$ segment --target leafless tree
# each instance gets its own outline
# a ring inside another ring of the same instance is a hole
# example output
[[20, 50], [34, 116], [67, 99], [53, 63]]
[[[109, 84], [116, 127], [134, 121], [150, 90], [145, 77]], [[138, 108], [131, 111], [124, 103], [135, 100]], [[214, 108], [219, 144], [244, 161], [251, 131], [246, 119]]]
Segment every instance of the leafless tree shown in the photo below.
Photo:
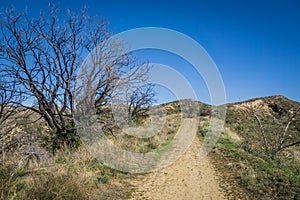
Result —
[[[76, 142], [76, 131], [73, 118], [74, 110], [73, 100], [74, 96], [74, 85], [77, 77], [77, 73], [83, 75], [84, 67], [82, 72], [77, 72], [81, 66], [85, 66], [88, 61], [83, 59], [86, 55], [90, 54], [91, 66], [85, 75], [89, 81], [96, 82], [95, 92], [93, 99], [97, 107], [108, 104], [111, 96], [115, 87], [122, 83], [140, 81], [145, 78], [147, 71], [147, 66], [142, 63], [138, 63], [133, 56], [125, 51], [121, 42], [107, 43], [110, 36], [108, 32], [107, 22], [104, 20], [96, 20], [85, 15], [85, 8], [80, 15], [76, 15], [68, 11], [65, 18], [58, 18], [62, 15], [56, 6], [50, 6], [48, 14], [42, 14], [37, 18], [29, 18], [27, 14], [14, 11], [14, 9], [8, 10], [1, 17], [0, 40], [0, 60], [1, 74], [11, 80], [15, 80], [16, 85], [22, 88], [22, 94], [26, 97], [27, 101], [20, 103], [21, 106], [37, 113], [46, 121], [52, 131], [52, 148], [55, 149], [62, 145], [73, 146]], [[120, 81], [121, 76], [126, 77]], [[29, 105], [30, 100], [33, 103]]]
[[15, 128], [16, 124], [16, 122], [15, 117], [18, 111], [18, 109], [17, 105], [22, 99], [23, 98], [19, 95], [14, 83], [10, 83], [6, 82], [4, 78], [0, 76], [0, 136], [1, 146], [2, 164], [4, 164], [5, 158], [5, 154], [6, 150], [12, 148], [10, 147], [14, 145], [11, 139], [11, 131]]
[[[284, 121], [280, 121], [273, 117], [273, 122], [269, 120], [268, 122], [264, 122], [264, 117], [271, 117], [269, 116], [265, 116], [261, 115], [252, 107], [248, 107], [244, 106], [244, 107], [256, 123], [257, 125], [257, 129], [259, 133], [260, 137], [260, 141], [258, 141], [256, 145], [260, 146], [265, 150], [262, 152], [267, 154], [267, 156], [271, 157], [275, 155], [279, 152], [287, 148], [300, 144], [300, 139], [288, 134], [291, 125], [295, 120], [300, 111], [300, 108], [293, 109], [288, 112], [288, 118]], [[251, 138], [246, 138], [249, 139]]]
[[155, 101], [154, 96], [155, 98], [155, 93], [153, 89], [154, 85], [152, 84], [147, 84], [143, 86], [136, 89], [130, 96], [128, 104], [128, 118], [132, 120], [136, 120], [142, 117], [143, 117], [147, 116], [149, 108]]

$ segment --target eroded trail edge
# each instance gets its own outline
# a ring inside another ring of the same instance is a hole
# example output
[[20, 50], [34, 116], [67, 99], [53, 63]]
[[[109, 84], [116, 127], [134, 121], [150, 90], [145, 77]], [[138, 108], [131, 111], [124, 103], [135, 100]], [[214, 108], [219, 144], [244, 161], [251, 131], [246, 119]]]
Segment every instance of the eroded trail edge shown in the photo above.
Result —
[[[226, 199], [224, 192], [220, 187], [220, 178], [217, 176], [215, 167], [211, 162], [209, 157], [205, 157], [204, 159], [200, 159], [198, 155], [201, 145], [199, 138], [195, 137], [192, 144], [182, 156], [175, 162], [171, 165], [159, 171], [157, 171], [147, 174], [137, 176], [132, 182], [132, 184], [136, 189], [131, 199], [140, 199], [167, 200], [180, 199], [184, 200], [191, 199], [208, 199], [221, 200]], [[195, 119], [186, 119], [184, 127], [179, 131], [183, 131], [189, 136], [189, 127], [195, 124]]]

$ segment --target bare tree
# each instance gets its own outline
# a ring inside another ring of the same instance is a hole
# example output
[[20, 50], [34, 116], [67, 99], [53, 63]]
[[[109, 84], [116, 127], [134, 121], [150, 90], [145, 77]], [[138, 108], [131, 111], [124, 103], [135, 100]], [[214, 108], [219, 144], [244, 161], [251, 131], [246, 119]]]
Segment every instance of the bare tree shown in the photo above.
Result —
[[294, 121], [297, 115], [300, 111], [300, 108], [296, 109], [298, 110], [292, 110], [290, 113], [290, 115], [287, 123], [283, 131], [282, 132], [280, 139], [280, 144], [278, 148], [277, 147], [277, 151], [280, 151], [286, 148], [294, 146], [300, 144], [300, 139], [299, 139], [295, 141], [290, 141], [290, 139], [291, 138], [287, 137], [288, 128], [289, 130], [290, 126]]
[[12, 140], [11, 139], [11, 131], [15, 128], [16, 124], [15, 115], [17, 114], [18, 110], [17, 103], [21, 101], [23, 99], [22, 98], [18, 93], [17, 89], [14, 83], [7, 83], [1, 76], [0, 87], [0, 134], [1, 148], [2, 160], [2, 164], [4, 164], [5, 158], [5, 151], [10, 148], [14, 145]]
[[[274, 117], [266, 122], [264, 122], [264, 118], [271, 116], [266, 116], [260, 115], [253, 107], [249, 107], [243, 106], [248, 112], [255, 122], [256, 122], [258, 131], [261, 139], [257, 142], [252, 141], [252, 146], [261, 146], [264, 151], [263, 153], [267, 154], [267, 156], [271, 157], [275, 155], [279, 152], [287, 148], [300, 144], [300, 139], [291, 135], [288, 135], [288, 132], [291, 125], [295, 120], [300, 110], [300, 108], [293, 109], [288, 112], [288, 118], [284, 121], [280, 121]], [[250, 137], [246, 139], [251, 140]], [[255, 129], [251, 130], [254, 131]]]
[[155, 101], [154, 96], [155, 98], [155, 93], [153, 90], [154, 85], [152, 84], [147, 84], [143, 86], [136, 89], [130, 96], [128, 104], [128, 118], [132, 120], [136, 120], [142, 117], [143, 117], [147, 116], [149, 108]]
[[[106, 44], [110, 36], [108, 32], [107, 23], [105, 20], [97, 21], [85, 15], [84, 9], [80, 15], [75, 15], [68, 11], [66, 18], [59, 19], [60, 12], [56, 7], [50, 6], [48, 14], [42, 14], [37, 18], [30, 19], [25, 13], [18, 13], [13, 10], [7, 10], [1, 18], [0, 37], [0, 56], [1, 74], [16, 82], [16, 85], [22, 88], [22, 93], [27, 99], [26, 103], [23, 102], [19, 105], [37, 113], [47, 122], [52, 131], [53, 150], [63, 145], [73, 146], [77, 142], [76, 131], [73, 118], [74, 110], [73, 100], [74, 96], [74, 86], [79, 68], [87, 62], [82, 59], [90, 53], [92, 61], [91, 71], [93, 75], [87, 79], [96, 83], [94, 99], [96, 106], [102, 106], [107, 104], [113, 92], [114, 88], [120, 84], [120, 79], [128, 70], [132, 70], [123, 80], [123, 82], [131, 82], [142, 80], [146, 74], [145, 65], [137, 63], [135, 58], [124, 51], [121, 43]], [[33, 103], [29, 105], [30, 100]]]

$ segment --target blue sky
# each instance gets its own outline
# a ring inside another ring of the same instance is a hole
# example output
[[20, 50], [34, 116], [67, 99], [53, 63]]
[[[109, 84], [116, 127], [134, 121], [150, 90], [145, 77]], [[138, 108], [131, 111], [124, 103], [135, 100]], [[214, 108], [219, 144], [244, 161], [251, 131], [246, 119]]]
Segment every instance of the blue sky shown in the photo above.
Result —
[[[50, 1], [60, 6], [62, 11], [68, 8], [77, 12], [86, 4], [90, 16], [105, 17], [109, 21], [111, 33], [118, 33], [130, 29], [142, 27], [162, 27], [172, 29], [187, 35], [195, 40], [203, 46], [215, 62], [223, 78], [228, 102], [233, 102], [258, 97], [280, 94], [299, 102], [300, 98], [300, 36], [300, 1], [285, 0], [279, 1], [258, 1], [254, 0], [248, 1], [220, 1], [192, 1], [188, 0], [182, 1], [153, 0], [153, 1], [142, 0], [124, 1], [119, 0], [101, 1], [86, 0], [82, 1]], [[209, 103], [210, 99], [204, 83], [201, 77], [194, 77], [192, 70], [186, 70], [188, 63], [165, 52], [149, 51], [140, 55], [152, 62], [158, 62], [169, 65], [186, 75], [193, 85], [200, 88], [197, 94], [199, 100]], [[43, 0], [36, 1], [22, 0], [18, 1], [14, 0], [9, 1], [0, 0], [0, 5], [5, 8], [12, 4], [18, 9], [28, 8], [28, 12], [32, 15], [37, 15], [40, 9], [46, 10], [49, 1]], [[160, 96], [161, 102], [173, 99], [169, 91]]]

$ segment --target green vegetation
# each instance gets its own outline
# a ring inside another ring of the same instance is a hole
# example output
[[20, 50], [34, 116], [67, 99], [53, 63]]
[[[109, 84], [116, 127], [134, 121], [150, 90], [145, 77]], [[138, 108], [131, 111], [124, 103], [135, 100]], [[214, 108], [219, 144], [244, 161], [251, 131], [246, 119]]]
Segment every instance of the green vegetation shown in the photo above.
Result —
[[226, 119], [226, 124], [239, 135], [245, 138], [242, 145], [244, 149], [251, 153], [265, 158], [266, 159], [272, 159], [290, 147], [297, 148], [296, 144], [300, 144], [300, 136], [298, 128], [300, 117], [300, 104], [287, 99], [281, 96], [273, 96], [264, 98], [251, 100], [244, 102], [229, 105], [228, 107]]
[[127, 200], [128, 198], [129, 200], [132, 196], [133, 192], [135, 192], [135, 189], [133, 187], [131, 190], [126, 193]]
[[278, 158], [271, 161], [267, 161], [259, 157], [249, 153], [244, 150], [227, 138], [221, 137], [217, 147], [214, 151], [214, 155], [224, 164], [218, 166], [232, 174], [238, 181], [240, 185], [248, 191], [251, 199], [298, 199], [300, 192], [300, 172], [299, 163], [294, 161], [282, 162]]
[[[300, 189], [300, 163], [294, 157], [294, 152], [299, 151], [299, 146], [296, 144], [288, 147], [288, 144], [298, 143], [300, 136], [299, 131], [297, 128], [300, 116], [297, 112], [300, 106], [299, 103], [291, 101], [281, 96], [272, 96], [228, 105], [226, 121], [226, 125], [228, 129], [234, 131], [240, 139], [238, 142], [233, 140], [230, 136], [225, 133], [220, 138], [216, 147], [213, 152], [213, 154], [219, 164], [215, 165], [222, 171], [229, 174], [238, 184], [248, 192], [250, 199], [299, 199]], [[205, 131], [205, 125], [201, 132]], [[288, 148], [282, 148], [285, 144]]]

